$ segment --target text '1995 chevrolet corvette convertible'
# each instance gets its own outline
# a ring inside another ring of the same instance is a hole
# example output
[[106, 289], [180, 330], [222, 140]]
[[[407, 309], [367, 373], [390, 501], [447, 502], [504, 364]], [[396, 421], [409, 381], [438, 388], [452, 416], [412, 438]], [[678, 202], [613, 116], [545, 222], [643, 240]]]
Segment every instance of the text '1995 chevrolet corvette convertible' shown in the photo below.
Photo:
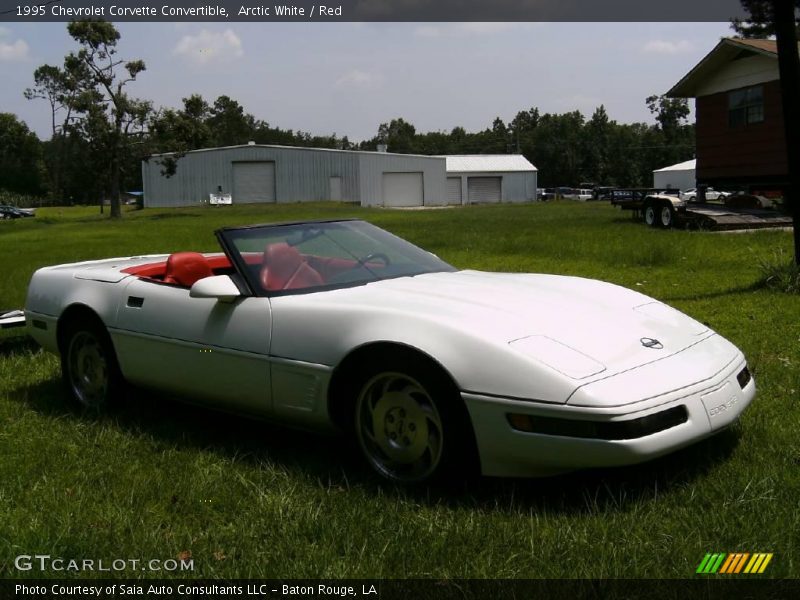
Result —
[[215, 232], [224, 252], [213, 254], [187, 252], [84, 262], [38, 269], [32, 278], [24, 311], [30, 334], [46, 349], [60, 354], [64, 380], [71, 395], [83, 406], [96, 409], [117, 397], [124, 382], [176, 394], [190, 401], [308, 429], [353, 434], [369, 464], [384, 478], [401, 483], [419, 483], [471, 468], [490, 476], [541, 476], [583, 468], [632, 464], [666, 454], [716, 433], [734, 422], [755, 396], [755, 385], [741, 351], [704, 325], [654, 299], [616, 285], [576, 277], [460, 271], [431, 254], [362, 220], [335, 220], [225, 228]]

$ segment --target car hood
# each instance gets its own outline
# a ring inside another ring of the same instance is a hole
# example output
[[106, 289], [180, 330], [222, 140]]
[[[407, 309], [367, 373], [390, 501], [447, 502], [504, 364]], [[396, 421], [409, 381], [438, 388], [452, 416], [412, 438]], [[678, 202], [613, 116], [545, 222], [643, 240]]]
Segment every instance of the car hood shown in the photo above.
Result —
[[407, 312], [468, 331], [496, 344], [510, 344], [518, 350], [574, 379], [581, 379], [602, 372], [606, 376], [651, 362], [681, 351], [713, 333], [707, 327], [674, 309], [638, 292], [600, 281], [568, 276], [490, 273], [475, 271], [446, 272], [387, 280], [341, 291], [342, 300], [351, 303], [379, 304], [387, 310]]

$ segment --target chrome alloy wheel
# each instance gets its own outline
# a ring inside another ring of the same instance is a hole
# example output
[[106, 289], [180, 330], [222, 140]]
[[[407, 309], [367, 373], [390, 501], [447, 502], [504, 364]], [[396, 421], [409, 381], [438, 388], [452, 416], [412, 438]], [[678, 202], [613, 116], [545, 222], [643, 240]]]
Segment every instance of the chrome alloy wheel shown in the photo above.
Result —
[[73, 393], [80, 404], [87, 408], [99, 408], [105, 401], [109, 384], [109, 368], [103, 347], [93, 334], [87, 331], [79, 331], [74, 334], [69, 343], [68, 352], [69, 382]]
[[412, 483], [422, 481], [434, 474], [441, 461], [443, 445], [443, 430], [441, 417], [435, 403], [423, 386], [409, 376], [400, 373], [386, 372], [373, 377], [364, 385], [358, 398], [356, 412], [356, 428], [359, 442], [368, 460], [377, 471], [388, 479], [404, 483]]

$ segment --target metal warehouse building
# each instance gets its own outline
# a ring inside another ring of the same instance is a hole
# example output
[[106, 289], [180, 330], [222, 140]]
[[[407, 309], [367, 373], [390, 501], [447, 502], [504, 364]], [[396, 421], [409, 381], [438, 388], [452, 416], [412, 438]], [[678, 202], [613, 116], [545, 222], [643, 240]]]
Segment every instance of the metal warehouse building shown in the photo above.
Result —
[[663, 189], [684, 190], [696, 187], [696, 159], [690, 160], [653, 171], [653, 184], [654, 188]]
[[532, 201], [536, 199], [537, 179], [537, 170], [523, 155], [459, 155], [446, 157], [447, 183], [447, 204], [491, 203]]
[[158, 159], [171, 154], [154, 155], [142, 164], [145, 207], [169, 207], [198, 205], [208, 201], [210, 195], [220, 191], [231, 195], [233, 204], [247, 203], [301, 202], [326, 200], [359, 202], [363, 206], [415, 206], [445, 204], [445, 161], [443, 157], [261, 145], [252, 144], [190, 151], [178, 159], [176, 173], [169, 178], [162, 174], [163, 166]]
[[357, 202], [364, 206], [389, 206], [400, 207], [535, 200], [537, 171], [524, 157], [517, 155], [453, 156], [430, 156], [251, 144], [191, 151], [178, 157], [176, 173], [169, 177], [162, 174], [164, 167], [160, 158], [177, 155], [171, 154], [153, 155], [142, 164], [145, 207], [171, 207], [207, 204], [211, 195], [230, 194], [232, 203], [277, 203], [320, 201], [342, 201]]

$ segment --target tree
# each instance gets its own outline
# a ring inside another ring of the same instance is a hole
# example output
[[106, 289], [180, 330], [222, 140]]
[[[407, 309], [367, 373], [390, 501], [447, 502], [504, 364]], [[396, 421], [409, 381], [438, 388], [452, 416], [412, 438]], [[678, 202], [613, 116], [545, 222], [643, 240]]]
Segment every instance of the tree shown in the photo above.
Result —
[[800, 2], [785, 0], [740, 0], [751, 17], [746, 22], [734, 21], [733, 28], [744, 37], [763, 37], [774, 34], [776, 38], [784, 120], [784, 133], [786, 141], [788, 174], [788, 184], [783, 196], [793, 215], [794, 243], [794, 263], [800, 266], [800, 147], [800, 114], [796, 111], [800, 103], [800, 55], [798, 55], [798, 42], [796, 10]]
[[[749, 15], [747, 20], [738, 19], [733, 19], [732, 24], [732, 28], [736, 31], [738, 35], [744, 38], [759, 38], [763, 39], [776, 35], [776, 25], [775, 12], [773, 6], [773, 0], [740, 0], [742, 6]], [[795, 7], [800, 7], [800, 0], [795, 0]], [[790, 17], [787, 23], [793, 22], [794, 18]], [[790, 2], [779, 2], [783, 4], [790, 4]]]
[[85, 65], [73, 57], [67, 57], [63, 69], [58, 67], [46, 64], [39, 67], [34, 71], [34, 86], [25, 90], [24, 95], [28, 100], [43, 99], [49, 103], [51, 112], [51, 137], [45, 157], [50, 196], [54, 200], [64, 197], [62, 174], [65, 157], [68, 153], [68, 128], [73, 119], [73, 104], [77, 96], [84, 91], [82, 86], [89, 78]]
[[120, 193], [124, 162], [134, 153], [137, 140], [143, 135], [152, 107], [150, 103], [130, 97], [124, 90], [145, 68], [145, 64], [142, 60], [124, 61], [117, 58], [117, 43], [121, 36], [112, 23], [101, 21], [76, 21], [68, 24], [68, 32], [81, 47], [77, 54], [73, 53], [67, 56], [67, 63], [79, 62], [84, 68], [85, 78], [80, 84], [80, 92], [70, 100], [71, 109], [82, 118], [69, 126], [92, 143], [92, 147], [99, 152], [106, 167], [104, 175], [111, 203], [110, 217], [121, 218]]
[[0, 113], [0, 189], [21, 194], [38, 195], [42, 193], [41, 177], [41, 145], [37, 136], [21, 121], [14, 114], [6, 113]]
[[245, 144], [251, 140], [256, 129], [256, 123], [253, 116], [245, 112], [240, 104], [226, 95], [222, 95], [215, 100], [207, 123], [214, 136], [214, 146], [227, 146]]
[[379, 143], [387, 144], [389, 151], [401, 153], [413, 153], [416, 131], [415, 127], [401, 118], [390, 120], [390, 123], [384, 123], [379, 126], [378, 133], [378, 139]]
[[611, 137], [611, 131], [616, 124], [611, 122], [603, 104], [595, 110], [595, 111], [584, 127], [584, 157], [583, 176], [587, 181], [598, 182], [607, 182], [609, 178], [609, 157]]
[[148, 126], [151, 148], [152, 152], [170, 152], [170, 155], [158, 159], [162, 167], [161, 174], [169, 178], [176, 173], [178, 160], [188, 151], [209, 146], [212, 139], [212, 131], [208, 123], [211, 113], [208, 103], [198, 94], [194, 94], [182, 99], [183, 105], [183, 110], [164, 109], [152, 115]]

